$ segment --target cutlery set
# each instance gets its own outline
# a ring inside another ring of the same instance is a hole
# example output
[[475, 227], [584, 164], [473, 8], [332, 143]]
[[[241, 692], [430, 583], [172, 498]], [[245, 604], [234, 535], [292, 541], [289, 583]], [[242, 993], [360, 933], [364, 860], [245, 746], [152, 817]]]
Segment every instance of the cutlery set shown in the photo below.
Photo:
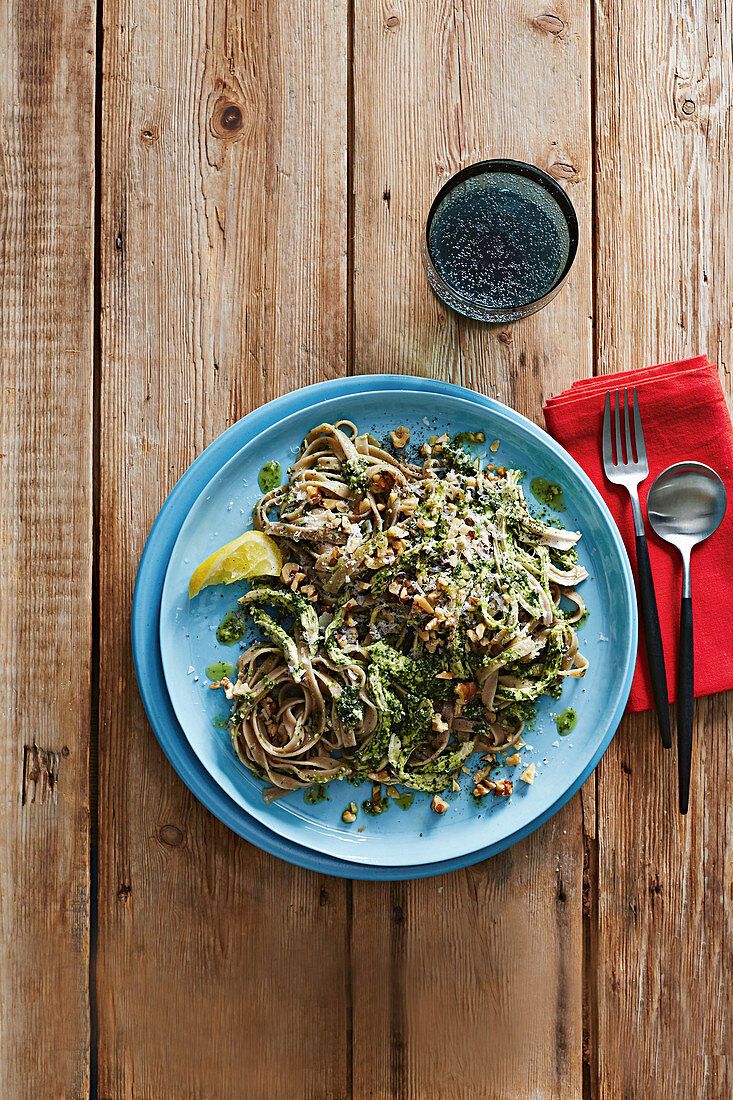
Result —
[[[683, 578], [679, 639], [677, 736], [678, 740], [679, 807], [681, 814], [688, 813], [694, 709], [694, 662], [690, 559], [692, 549], [715, 532], [722, 521], [726, 508], [726, 491], [722, 479], [709, 467], [699, 462], [681, 462], [668, 467], [653, 482], [647, 497], [647, 517], [656, 534], [677, 548], [682, 556]], [[617, 388], [613, 413], [611, 390], [606, 393], [602, 436], [603, 466], [607, 480], [627, 489], [631, 499], [636, 545], [639, 602], [650, 678], [662, 741], [665, 748], [671, 748], [669, 702], [661, 632], [642, 511], [637, 488], [648, 477], [649, 469], [636, 388], [633, 388], [633, 409], [630, 414], [628, 389], [624, 391], [623, 405]], [[625, 451], [622, 445], [621, 417], [623, 416]]]

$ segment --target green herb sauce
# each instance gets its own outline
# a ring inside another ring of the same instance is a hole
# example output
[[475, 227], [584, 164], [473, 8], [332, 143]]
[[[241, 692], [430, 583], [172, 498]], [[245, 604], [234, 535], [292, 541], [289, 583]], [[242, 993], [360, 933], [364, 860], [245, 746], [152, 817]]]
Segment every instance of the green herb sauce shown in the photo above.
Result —
[[369, 799], [362, 802], [362, 810], [367, 814], [371, 816], [376, 816], [388, 810], [390, 801], [388, 797], [384, 797], [378, 802]]
[[414, 793], [409, 791], [399, 793], [397, 796], [392, 796], [392, 799], [401, 810], [407, 810], [412, 806], [414, 799]]
[[244, 615], [237, 609], [232, 609], [225, 614], [217, 630], [217, 639], [221, 645], [231, 645], [235, 644], [241, 640], [245, 633], [247, 628], [247, 621]]
[[212, 723], [216, 728], [223, 729], [227, 729], [228, 727], [229, 716], [226, 714], [221, 714], [216, 716], [212, 719]]
[[206, 676], [213, 681], [217, 681], [222, 679], [222, 677], [229, 677], [234, 673], [235, 669], [234, 665], [228, 662], [221, 661], [212, 663], [206, 667]]
[[280, 485], [282, 476], [281, 465], [275, 460], [267, 462], [261, 469], [258, 478], [258, 484], [263, 493], [266, 493]]
[[561, 512], [565, 510], [565, 505], [563, 491], [560, 486], [541, 477], [533, 478], [530, 485], [533, 496], [546, 507], [556, 512]]
[[486, 437], [484, 432], [475, 432], [466, 431], [455, 434], [452, 438], [454, 443], [459, 445], [468, 444], [481, 444], [485, 443]]
[[554, 720], [557, 726], [558, 732], [561, 736], [568, 735], [575, 727], [577, 723], [577, 713], [574, 708], [569, 707], [560, 713], [554, 716]]
[[576, 630], [580, 629], [584, 625], [587, 620], [589, 616], [589, 612], [587, 608], [586, 608], [580, 617], [573, 625]]
[[312, 805], [318, 804], [322, 801], [327, 799], [325, 784], [313, 784], [304, 790], [304, 799], [307, 804]]

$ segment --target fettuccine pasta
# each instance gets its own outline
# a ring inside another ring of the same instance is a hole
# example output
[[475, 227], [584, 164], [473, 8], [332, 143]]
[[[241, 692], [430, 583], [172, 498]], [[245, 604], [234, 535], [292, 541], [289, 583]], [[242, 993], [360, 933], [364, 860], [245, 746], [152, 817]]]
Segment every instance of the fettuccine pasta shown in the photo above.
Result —
[[266, 783], [265, 798], [337, 779], [366, 779], [436, 794], [452, 784], [474, 752], [481, 755], [480, 779], [516, 745], [540, 695], [559, 693], [565, 678], [583, 676], [587, 668], [574, 627], [586, 609], [575, 587], [588, 576], [574, 550], [580, 534], [542, 523], [528, 510], [517, 470], [482, 465], [446, 435], [431, 441], [409, 462], [401, 456], [407, 429], [392, 434], [397, 445], [381, 444], [346, 421], [316, 426], [306, 437], [286, 483], [261, 497], [254, 510], [254, 526], [277, 541], [285, 562], [280, 578], [256, 582], [239, 602], [260, 634], [238, 660], [236, 679], [221, 681], [232, 706], [229, 729], [241, 762]]

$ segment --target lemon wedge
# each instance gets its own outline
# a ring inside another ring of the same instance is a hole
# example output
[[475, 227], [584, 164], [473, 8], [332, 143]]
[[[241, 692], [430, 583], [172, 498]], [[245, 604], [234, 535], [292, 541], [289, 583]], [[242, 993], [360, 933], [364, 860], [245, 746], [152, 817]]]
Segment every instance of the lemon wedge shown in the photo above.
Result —
[[247, 579], [257, 576], [279, 576], [284, 561], [277, 545], [271, 538], [259, 531], [247, 531], [236, 539], [217, 550], [199, 565], [191, 577], [189, 584], [189, 597], [193, 598], [206, 586], [223, 583], [229, 584], [242, 579]]

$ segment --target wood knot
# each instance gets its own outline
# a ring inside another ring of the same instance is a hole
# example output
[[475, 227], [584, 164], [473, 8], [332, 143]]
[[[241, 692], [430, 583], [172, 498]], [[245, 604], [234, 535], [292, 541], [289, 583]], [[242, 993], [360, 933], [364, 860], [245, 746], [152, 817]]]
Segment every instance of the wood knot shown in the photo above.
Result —
[[183, 841], [183, 834], [181, 830], [172, 824], [169, 824], [162, 827], [159, 832], [159, 838], [163, 844], [174, 847], [180, 846]]
[[121, 884], [117, 891], [117, 898], [125, 904], [130, 898], [133, 890], [129, 884]]
[[558, 182], [565, 181], [578, 182], [580, 178], [577, 168], [568, 160], [559, 160], [553, 162], [548, 168], [548, 173]]
[[400, 19], [398, 15], [393, 13], [387, 17], [385, 21], [385, 25], [387, 28], [392, 30], [397, 28], [400, 24]]
[[685, 99], [681, 105], [681, 110], [684, 115], [688, 117], [694, 115], [696, 108], [696, 103], [691, 99]]
[[153, 144], [157, 140], [158, 134], [157, 128], [151, 124], [147, 124], [140, 132], [140, 137], [143, 144], [148, 146]]
[[214, 134], [221, 139], [231, 140], [241, 136], [244, 125], [244, 120], [242, 108], [228, 97], [221, 97], [215, 105], [211, 123]]
[[328, 892], [325, 887], [321, 887], [319, 895], [319, 906], [323, 907], [327, 905], [329, 900], [329, 896]]
[[511, 331], [507, 330], [504, 330], [498, 333], [498, 339], [503, 345], [508, 346], [512, 344], [513, 340], [513, 335]]
[[546, 12], [536, 17], [532, 20], [532, 24], [537, 30], [555, 37], [559, 37], [563, 32], [565, 28], [565, 23], [563, 19], [555, 13]]

